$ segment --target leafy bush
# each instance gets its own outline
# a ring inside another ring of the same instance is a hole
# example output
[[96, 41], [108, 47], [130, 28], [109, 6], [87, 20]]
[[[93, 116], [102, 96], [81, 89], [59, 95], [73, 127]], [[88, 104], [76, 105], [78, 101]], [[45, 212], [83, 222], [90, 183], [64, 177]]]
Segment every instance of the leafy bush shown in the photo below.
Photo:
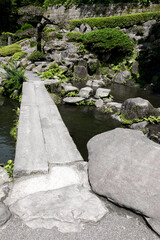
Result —
[[28, 23], [25, 23], [21, 28], [22, 31], [27, 30], [25, 29], [33, 28], [33, 25]]
[[62, 82], [66, 82], [67, 80], [67, 78], [64, 73], [65, 71], [65, 70], [59, 67], [56, 63], [57, 62], [53, 62], [49, 68], [43, 73], [42, 74], [42, 80], [47, 79], [53, 79], [55, 77], [59, 77], [60, 81]]
[[56, 36], [56, 38], [61, 39], [63, 38], [63, 34], [61, 33], [57, 33]]
[[47, 33], [51, 32], [55, 32], [55, 29], [53, 28], [48, 27], [44, 27], [43, 32]]
[[151, 19], [160, 20], [160, 12], [144, 12], [146, 13], [141, 13], [124, 15], [111, 17], [103, 17], [89, 18], [73, 20], [70, 20], [70, 29], [72, 30], [76, 27], [80, 27], [80, 26], [82, 23], [90, 25], [91, 28], [96, 27], [99, 29], [108, 28], [114, 28], [118, 26], [121, 28], [127, 28], [132, 26], [135, 25], [141, 24]]
[[45, 56], [43, 52], [38, 51], [34, 51], [29, 57], [28, 59], [32, 62], [41, 61], [41, 60], [45, 60]]
[[28, 54], [25, 52], [20, 51], [22, 52], [17, 52], [12, 56], [12, 60], [15, 61], [19, 61], [20, 60]]
[[68, 32], [66, 35], [67, 40], [68, 38], [68, 41], [78, 41], [80, 38], [82, 34], [78, 32], [74, 31], [76, 32]]
[[37, 44], [38, 43], [34, 40], [31, 40], [30, 43], [30, 47], [35, 47]]
[[[13, 62], [8, 65], [2, 65], [2, 66], [5, 71], [6, 72], [1, 74], [3, 80], [4, 80], [3, 84], [4, 88], [4, 92], [3, 94], [12, 98], [19, 100], [19, 97], [22, 91], [22, 85], [24, 84], [22, 83], [26, 81], [26, 77], [24, 75], [25, 73], [23, 69], [22, 68], [18, 68], [16, 64], [17, 63], [13, 63]], [[18, 92], [18, 94], [15, 94], [14, 91], [17, 90]]]
[[133, 48], [133, 44], [130, 39], [128, 35], [125, 34], [121, 31], [116, 29], [106, 28], [107, 29], [97, 30], [81, 35], [81, 39], [86, 48], [92, 51], [98, 55], [99, 55], [110, 52], [120, 53], [124, 54], [124, 55], [132, 52]]
[[14, 53], [22, 51], [21, 50], [21, 46], [19, 44], [15, 43], [16, 44], [13, 44], [6, 46], [0, 48], [0, 56], [4, 57], [8, 56], [12, 56]]

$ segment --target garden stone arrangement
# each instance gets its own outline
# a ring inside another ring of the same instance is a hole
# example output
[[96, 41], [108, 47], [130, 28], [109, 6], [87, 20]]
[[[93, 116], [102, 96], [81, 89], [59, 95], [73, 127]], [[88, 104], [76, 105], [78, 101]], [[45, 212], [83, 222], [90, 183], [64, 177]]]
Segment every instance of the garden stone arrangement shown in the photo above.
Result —
[[[47, 24], [41, 33], [42, 52], [36, 51], [36, 32], [34, 27], [28, 28], [23, 32], [20, 28], [20, 35], [14, 34], [9, 34], [9, 46], [0, 48], [0, 64], [7, 64], [13, 61], [17, 69], [23, 68], [24, 77], [28, 80], [23, 83], [23, 87], [20, 111], [13, 176], [14, 182], [10, 181], [4, 169], [0, 167], [0, 238], [5, 240], [18, 239], [23, 235], [23, 231], [28, 234], [26, 239], [47, 239], [82, 240], [86, 239], [135, 240], [158, 240], [160, 233], [159, 165], [160, 146], [146, 137], [151, 137], [150, 128], [155, 124], [160, 125], [160, 108], [154, 108], [148, 100], [139, 97], [127, 99], [123, 102], [116, 102], [111, 90], [111, 84], [119, 84], [134, 87], [143, 76], [142, 71], [143, 65], [148, 64], [150, 56], [155, 56], [160, 38], [159, 32], [160, 18], [160, 12], [131, 14], [109, 18], [88, 18], [83, 18], [95, 16], [95, 8], [84, 14], [80, 9], [70, 8], [66, 10], [62, 7], [50, 7], [43, 15], [47, 18]], [[122, 127], [93, 137], [88, 143], [89, 163], [84, 161], [61, 118], [56, 104], [67, 104], [79, 107], [86, 106], [93, 108], [120, 122]], [[36, 16], [36, 7], [31, 6], [29, 13], [26, 6], [18, 11], [21, 16], [19, 22], [26, 18], [33, 17], [31, 12], [34, 8]], [[5, 93], [8, 89], [7, 81], [0, 78], [0, 92]], [[147, 83], [146, 88], [158, 87], [158, 76], [153, 76], [153, 84]], [[114, 63], [114, 55], [126, 57], [120, 62]], [[12, 96], [19, 99], [18, 89], [14, 89]], [[32, 38], [21, 40], [22, 36], [30, 33]], [[41, 19], [43, 13], [39, 7], [37, 18]], [[160, 143], [159, 132], [155, 132], [156, 137]], [[113, 14], [111, 10], [114, 5], [110, 5], [109, 15]], [[15, 42], [14, 37], [20, 37], [20, 41]], [[101, 10], [102, 5], [96, 9]], [[122, 10], [117, 10], [118, 15]], [[77, 18], [82, 14], [82, 19]], [[155, 231], [157, 236], [151, 229]]]

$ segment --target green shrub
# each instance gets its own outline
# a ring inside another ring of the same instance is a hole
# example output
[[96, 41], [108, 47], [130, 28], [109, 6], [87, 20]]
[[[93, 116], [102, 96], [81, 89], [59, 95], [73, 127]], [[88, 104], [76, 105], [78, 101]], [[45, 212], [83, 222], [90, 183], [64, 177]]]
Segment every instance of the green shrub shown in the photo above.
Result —
[[82, 40], [85, 47], [90, 50], [99, 55], [109, 52], [115, 52], [116, 54], [119, 53], [127, 54], [132, 52], [133, 48], [133, 44], [130, 39], [128, 35], [125, 34], [121, 31], [116, 29], [106, 28], [108, 29], [97, 30], [84, 34], [81, 36], [81, 40]]
[[57, 33], [56, 36], [56, 38], [61, 39], [63, 38], [63, 34], [61, 33]]
[[25, 52], [20, 51], [22, 52], [17, 52], [12, 56], [12, 60], [15, 61], [19, 61], [20, 60], [28, 54]]
[[16, 34], [22, 33], [24, 31], [22, 29], [18, 29], [15, 33]]
[[33, 25], [28, 23], [25, 23], [21, 28], [22, 31], [27, 30], [25, 29], [33, 28]]
[[21, 50], [21, 46], [16, 43], [14, 44], [13, 44], [6, 46], [0, 48], [0, 56], [4, 57], [8, 56], [12, 56], [14, 53], [22, 51]]
[[43, 73], [42, 74], [42, 80], [47, 79], [51, 79], [55, 77], [59, 77], [60, 81], [62, 82], [66, 82], [68, 80], [64, 73], [65, 71], [65, 70], [59, 67], [56, 63], [57, 62], [53, 62], [49, 68]]
[[68, 41], [78, 41], [80, 38], [82, 34], [78, 32], [74, 31], [76, 32], [68, 32], [66, 35], [67, 40], [68, 38]]
[[55, 32], [55, 29], [53, 28], [48, 27], [44, 27], [43, 32], [47, 33], [51, 32]]
[[34, 51], [29, 57], [28, 59], [32, 62], [41, 61], [41, 60], [45, 60], [45, 56], [43, 52], [38, 51]]
[[[24, 76], [25, 72], [22, 68], [18, 68], [16, 64], [16, 63], [13, 63], [13, 62], [8, 65], [2, 65], [2, 66], [5, 71], [6, 72], [1, 74], [1, 75], [4, 80], [4, 95], [9, 96], [11, 98], [19, 100], [19, 97], [22, 91], [22, 86], [24, 81], [25, 82], [26, 81], [26, 77]], [[17, 90], [18, 92], [18, 94], [16, 94], [15, 95], [14, 90]]]
[[74, 27], [80, 27], [80, 26], [82, 23], [90, 25], [91, 28], [96, 27], [99, 29], [108, 28], [114, 28], [118, 26], [121, 28], [128, 28], [134, 25], [142, 24], [143, 23], [151, 19], [160, 20], [160, 12], [144, 12], [146, 13], [141, 13], [124, 15], [111, 17], [103, 17], [89, 18], [73, 20], [70, 20], [70, 29], [72, 30], [76, 28]]
[[38, 43], [34, 40], [31, 40], [30, 43], [30, 47], [35, 47], [37, 44]]

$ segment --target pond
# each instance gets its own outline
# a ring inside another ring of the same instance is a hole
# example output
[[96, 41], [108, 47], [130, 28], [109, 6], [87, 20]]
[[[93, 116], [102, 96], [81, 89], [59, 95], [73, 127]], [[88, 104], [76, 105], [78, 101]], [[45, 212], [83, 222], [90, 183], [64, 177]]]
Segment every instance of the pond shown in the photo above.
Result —
[[15, 110], [16, 110], [18, 105], [17, 104], [16, 102], [7, 98], [0, 96], [0, 163], [5, 163], [10, 159], [14, 159], [15, 149], [15, 143], [14, 139], [10, 136], [10, 131], [13, 126], [13, 124], [16, 114]]
[[[111, 130], [118, 127], [122, 127], [120, 123], [112, 119], [108, 116], [100, 112], [98, 112], [96, 108], [92, 107], [73, 106], [69, 105], [59, 105], [58, 107], [61, 114], [62, 118], [66, 125], [78, 149], [86, 161], [88, 160], [87, 143], [92, 137], [103, 132]], [[132, 97], [141, 97], [148, 100], [152, 103], [154, 107], [160, 107], [160, 95], [157, 95], [148, 90], [144, 90], [139, 88], [127, 87], [123, 85], [113, 84], [107, 87], [111, 89], [111, 93], [114, 97], [114, 101], [122, 103], [125, 100]]]

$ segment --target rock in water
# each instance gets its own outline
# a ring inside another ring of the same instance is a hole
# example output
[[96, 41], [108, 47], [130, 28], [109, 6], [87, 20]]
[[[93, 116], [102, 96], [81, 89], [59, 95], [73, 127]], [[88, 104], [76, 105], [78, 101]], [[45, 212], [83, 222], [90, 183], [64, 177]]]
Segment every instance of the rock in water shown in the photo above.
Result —
[[137, 212], [145, 216], [147, 221], [158, 234], [160, 234], [160, 145], [157, 144], [148, 139], [141, 131], [118, 128], [117, 129], [97, 135], [88, 142], [89, 160], [89, 178], [93, 191], [108, 198], [112, 201], [122, 206], [124, 206]]
[[136, 98], [130, 98], [124, 101], [121, 108], [120, 113], [127, 119], [142, 118], [148, 116], [157, 114], [157, 111], [151, 104], [148, 100], [138, 97]]

